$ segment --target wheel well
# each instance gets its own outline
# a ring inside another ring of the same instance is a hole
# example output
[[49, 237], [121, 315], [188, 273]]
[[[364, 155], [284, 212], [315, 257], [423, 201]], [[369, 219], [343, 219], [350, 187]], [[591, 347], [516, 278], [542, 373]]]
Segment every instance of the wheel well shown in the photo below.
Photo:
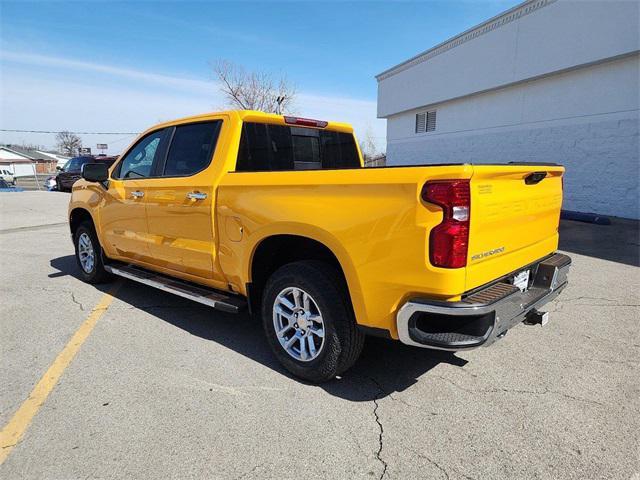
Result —
[[72, 235], [74, 234], [79, 225], [86, 221], [92, 222], [90, 223], [93, 224], [93, 220], [90, 213], [86, 210], [81, 208], [75, 208], [71, 213], [69, 219], [70, 228]]
[[303, 260], [317, 260], [325, 262], [333, 266], [339, 274], [348, 297], [348, 288], [345, 276], [339, 261], [330, 249], [318, 241], [305, 237], [293, 235], [276, 235], [265, 239], [259, 244], [253, 256], [251, 267], [251, 276], [252, 282], [248, 287], [250, 305], [252, 312], [259, 312], [263, 289], [268, 279], [277, 269], [286, 264]]

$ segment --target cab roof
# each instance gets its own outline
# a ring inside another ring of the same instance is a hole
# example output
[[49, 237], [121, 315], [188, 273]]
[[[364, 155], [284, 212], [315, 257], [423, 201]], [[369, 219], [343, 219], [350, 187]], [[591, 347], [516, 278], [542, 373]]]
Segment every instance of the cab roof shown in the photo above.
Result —
[[[252, 110], [230, 110], [226, 111], [211, 112], [177, 119], [157, 124], [147, 129], [143, 134], [146, 134], [151, 131], [166, 127], [217, 119], [224, 117], [243, 122], [267, 123], [271, 124], [295, 126], [296, 125], [309, 128], [318, 128], [349, 133], [353, 133], [353, 128], [350, 124], [339, 122], [325, 121], [305, 118], [292, 115], [281, 115]], [[316, 125], [310, 124], [315, 121]], [[296, 120], [302, 122], [297, 124]]]

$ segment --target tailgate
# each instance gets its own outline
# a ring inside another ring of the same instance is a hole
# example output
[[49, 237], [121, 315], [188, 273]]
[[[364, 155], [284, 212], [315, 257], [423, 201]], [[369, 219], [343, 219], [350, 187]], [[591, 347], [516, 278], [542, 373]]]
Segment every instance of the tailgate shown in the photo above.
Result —
[[471, 204], [470, 227], [466, 283], [467, 290], [480, 286], [538, 260], [556, 250], [558, 243], [558, 229], [562, 198], [562, 175], [565, 169], [560, 166], [530, 165], [475, 165], [471, 181]]

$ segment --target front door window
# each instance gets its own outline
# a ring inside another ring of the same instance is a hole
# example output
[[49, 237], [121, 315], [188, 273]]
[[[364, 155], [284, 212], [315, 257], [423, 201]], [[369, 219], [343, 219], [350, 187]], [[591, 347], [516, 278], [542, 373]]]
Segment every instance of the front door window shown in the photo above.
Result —
[[149, 177], [151, 174], [153, 163], [164, 134], [164, 129], [150, 134], [144, 138], [130, 151], [126, 155], [120, 163], [114, 173], [114, 178], [123, 179], [136, 179]]

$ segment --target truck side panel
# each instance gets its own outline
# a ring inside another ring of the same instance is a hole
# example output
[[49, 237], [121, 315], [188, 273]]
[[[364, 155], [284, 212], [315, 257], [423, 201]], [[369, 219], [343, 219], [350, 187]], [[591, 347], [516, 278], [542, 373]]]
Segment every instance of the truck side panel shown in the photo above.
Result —
[[415, 294], [426, 294], [433, 298], [454, 299], [465, 290], [465, 269], [448, 270], [432, 267], [428, 260], [428, 232], [441, 221], [442, 213], [438, 207], [423, 203], [420, 198], [421, 188], [427, 180], [470, 178], [473, 169], [468, 166], [434, 166], [428, 167], [342, 170], [239, 173], [230, 173], [221, 178], [217, 197], [220, 250], [220, 263], [225, 276], [237, 291], [246, 294], [246, 283], [251, 281], [251, 262], [253, 253], [262, 240], [276, 234], [288, 234], [304, 236], [322, 243], [332, 251], [339, 261], [346, 277], [358, 323], [388, 330], [396, 337], [394, 313], [400, 303]]

